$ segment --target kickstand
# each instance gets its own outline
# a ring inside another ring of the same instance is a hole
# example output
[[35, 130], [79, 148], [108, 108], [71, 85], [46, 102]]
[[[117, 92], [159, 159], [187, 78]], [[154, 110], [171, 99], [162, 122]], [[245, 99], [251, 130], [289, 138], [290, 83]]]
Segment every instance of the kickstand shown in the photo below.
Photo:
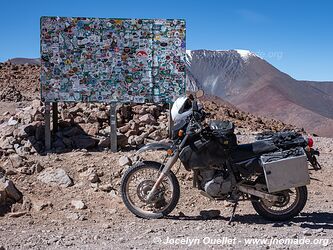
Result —
[[230, 218], [227, 224], [230, 225], [234, 217], [235, 212], [238, 204], [238, 200], [234, 203], [232, 213]]

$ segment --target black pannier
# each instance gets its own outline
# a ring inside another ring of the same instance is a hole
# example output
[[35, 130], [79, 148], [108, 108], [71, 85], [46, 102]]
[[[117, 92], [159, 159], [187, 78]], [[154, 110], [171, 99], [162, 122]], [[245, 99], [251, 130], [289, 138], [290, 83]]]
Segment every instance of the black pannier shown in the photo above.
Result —
[[221, 166], [225, 162], [226, 158], [227, 150], [233, 146], [237, 145], [237, 141], [236, 137], [234, 133], [234, 126], [231, 122], [227, 122], [214, 121], [209, 124], [212, 136], [206, 139], [200, 138], [192, 139], [188, 145], [181, 150], [179, 157], [180, 159], [187, 170], [193, 169], [206, 168], [216, 166]]
[[214, 120], [216, 121], [212, 121], [208, 124], [214, 137], [223, 145], [227, 148], [232, 149], [236, 147], [237, 145], [237, 140], [236, 136], [234, 132], [234, 128], [235, 128], [233, 123], [229, 121], [220, 121]]
[[189, 145], [183, 148], [179, 156], [180, 159], [187, 170], [194, 169], [205, 168], [216, 165], [222, 165], [225, 160], [225, 154], [223, 146], [216, 140], [206, 140], [200, 139], [193, 142]]

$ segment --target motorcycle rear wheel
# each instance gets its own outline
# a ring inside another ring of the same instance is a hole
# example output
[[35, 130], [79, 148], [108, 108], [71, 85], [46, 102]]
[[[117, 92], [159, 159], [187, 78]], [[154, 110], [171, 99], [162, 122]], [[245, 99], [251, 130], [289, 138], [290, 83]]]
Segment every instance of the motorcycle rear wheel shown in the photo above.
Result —
[[142, 162], [129, 168], [124, 175], [121, 182], [121, 191], [122, 199], [126, 207], [134, 214], [139, 217], [149, 219], [156, 219], [161, 218], [169, 214], [176, 206], [179, 200], [180, 194], [180, 189], [178, 181], [176, 177], [172, 171], [169, 171], [164, 178], [152, 201], [149, 204], [145, 199], [158, 177], [163, 166], [157, 162]]
[[[285, 196], [284, 200], [280, 203], [271, 203], [263, 199], [255, 197], [255, 201], [252, 201], [252, 205], [256, 212], [260, 215], [266, 219], [273, 221], [284, 221], [289, 220], [296, 216], [301, 212], [305, 205], [307, 200], [307, 186], [300, 186], [302, 187], [297, 187], [293, 189], [294, 191], [290, 190], [290, 189], [275, 193], [275, 194]], [[294, 194], [295, 197], [293, 201], [291, 199], [291, 194]]]

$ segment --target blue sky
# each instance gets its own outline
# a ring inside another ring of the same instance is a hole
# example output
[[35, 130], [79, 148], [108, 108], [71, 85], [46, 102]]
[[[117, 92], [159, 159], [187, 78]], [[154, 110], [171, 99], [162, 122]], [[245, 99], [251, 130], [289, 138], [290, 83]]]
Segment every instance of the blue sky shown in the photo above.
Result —
[[167, 0], [161, 1], [155, 0], [79, 0], [42, 0], [1, 0], [0, 19], [1, 24], [0, 55], [0, 62], [14, 57], [39, 57], [39, 18], [44, 15], [61, 16], [114, 17], [143, 18], [185, 18], [187, 22], [187, 49], [210, 49], [214, 50], [247, 49], [256, 53], [284, 72], [299, 80], [310, 80], [333, 81], [333, 1], [304, 1], [296, 0], [292, 1], [282, 0], [278, 1], [240, 0], [231, 1], [215, 0]]

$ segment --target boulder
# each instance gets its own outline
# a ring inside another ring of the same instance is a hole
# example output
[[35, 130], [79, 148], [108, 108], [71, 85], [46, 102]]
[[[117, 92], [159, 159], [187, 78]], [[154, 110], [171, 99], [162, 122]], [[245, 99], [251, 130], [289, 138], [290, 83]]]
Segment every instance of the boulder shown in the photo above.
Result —
[[139, 119], [139, 120], [141, 124], [156, 124], [156, 120], [154, 116], [150, 114], [144, 114], [146, 115], [142, 115]]
[[80, 124], [80, 126], [82, 129], [86, 134], [94, 136], [98, 134], [99, 130], [99, 123], [97, 122], [92, 124], [90, 123], [84, 124]]
[[24, 162], [24, 158], [17, 154], [13, 154], [9, 156], [9, 160], [13, 168], [18, 168], [22, 166]]
[[140, 136], [136, 136], [134, 139], [134, 140], [136, 144], [136, 145], [140, 145], [143, 144], [144, 140], [144, 139], [148, 137], [148, 132], [146, 132], [142, 133]]
[[[3, 176], [0, 180], [0, 192], [2, 197], [5, 197], [13, 199], [14, 201], [18, 201], [21, 200], [22, 196], [22, 193], [19, 191], [17, 189], [14, 184], [11, 180], [6, 180]], [[5, 196], [4, 194], [5, 192]]]
[[130, 127], [129, 123], [128, 125], [127, 123], [126, 125], [119, 128], [119, 132], [124, 134], [129, 131]]
[[59, 168], [57, 169], [46, 169], [40, 173], [37, 177], [38, 180], [46, 184], [48, 184], [54, 186], [64, 187], [68, 187], [73, 185], [73, 181], [72, 180], [68, 175], [64, 169]]
[[156, 141], [160, 141], [162, 139], [162, 135], [160, 130], [157, 130], [155, 131], [150, 134], [149, 135], [148, 137]]
[[130, 158], [126, 156], [123, 156], [119, 158], [118, 162], [119, 166], [123, 167], [124, 166], [128, 165], [129, 167], [132, 163], [132, 162]]

